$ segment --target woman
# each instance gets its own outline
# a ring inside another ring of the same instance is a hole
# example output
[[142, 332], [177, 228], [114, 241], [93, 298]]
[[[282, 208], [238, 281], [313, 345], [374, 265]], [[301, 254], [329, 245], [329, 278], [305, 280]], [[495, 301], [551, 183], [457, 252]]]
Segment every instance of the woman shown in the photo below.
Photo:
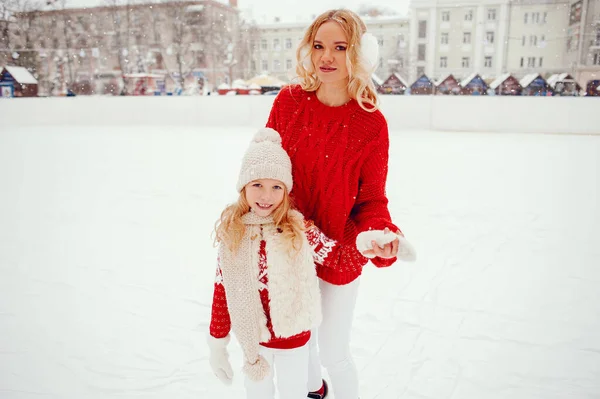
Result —
[[[299, 84], [283, 88], [275, 100], [267, 124], [281, 134], [283, 147], [291, 158], [294, 183], [293, 199], [300, 212], [310, 219], [329, 237], [350, 250], [340, 252], [335, 267], [323, 267], [317, 263], [317, 274], [320, 280], [323, 321], [317, 332], [313, 332], [310, 340], [309, 397], [320, 399], [327, 395], [327, 385], [321, 375], [321, 363], [327, 369], [336, 398], [347, 399], [358, 399], [358, 376], [349, 348], [352, 322], [361, 272], [369, 257], [376, 266], [385, 267], [393, 264], [404, 242], [401, 231], [391, 221], [385, 189], [387, 179], [389, 140], [386, 120], [378, 109], [378, 101], [371, 77], [377, 61], [377, 40], [366, 32], [366, 26], [355, 13], [347, 10], [331, 10], [317, 17], [307, 30], [297, 50]], [[360, 232], [374, 232], [369, 238], [380, 237], [377, 232], [388, 237], [369, 242], [368, 249], [359, 253], [357, 237]]]

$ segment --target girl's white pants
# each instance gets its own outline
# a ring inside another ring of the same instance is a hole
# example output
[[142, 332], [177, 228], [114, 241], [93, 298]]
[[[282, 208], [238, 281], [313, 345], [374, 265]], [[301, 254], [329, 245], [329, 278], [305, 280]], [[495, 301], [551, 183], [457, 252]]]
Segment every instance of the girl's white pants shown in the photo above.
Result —
[[276, 380], [279, 399], [306, 399], [308, 392], [307, 382], [308, 374], [309, 348], [308, 350], [308, 344], [299, 348], [289, 349], [276, 349], [261, 347], [259, 353], [267, 360], [271, 367], [268, 375], [262, 381], [256, 381], [250, 380], [246, 375], [245, 380], [245, 384], [247, 399], [275, 399], [275, 385], [274, 380]]
[[308, 344], [310, 353], [309, 360], [308, 385], [309, 392], [319, 390], [322, 384], [321, 364], [326, 368], [331, 381], [331, 387], [336, 399], [358, 399], [358, 379], [357, 370], [350, 352], [350, 338], [359, 284], [359, 278], [346, 285], [334, 285], [320, 280], [323, 321], [319, 328], [311, 331], [311, 338]]

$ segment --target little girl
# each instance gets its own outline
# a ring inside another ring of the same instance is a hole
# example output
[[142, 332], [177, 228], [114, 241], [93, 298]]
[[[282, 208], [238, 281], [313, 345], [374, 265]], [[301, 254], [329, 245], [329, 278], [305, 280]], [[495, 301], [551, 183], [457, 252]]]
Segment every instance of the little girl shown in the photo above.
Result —
[[275, 396], [274, 374], [277, 373], [277, 386], [281, 399], [305, 399], [307, 394], [310, 330], [318, 326], [321, 320], [321, 302], [315, 263], [324, 267], [339, 263], [339, 257], [358, 255], [356, 246], [341, 246], [329, 239], [311, 223], [304, 220], [303, 216], [292, 208], [289, 196], [293, 184], [290, 158], [281, 146], [281, 136], [273, 129], [266, 128], [258, 131], [244, 156], [237, 186], [240, 199], [223, 211], [215, 229], [219, 252], [209, 336], [210, 364], [217, 377], [227, 384], [231, 383], [233, 374], [226, 347], [230, 340], [230, 329], [235, 334], [244, 354], [245, 387], [248, 399], [269, 399]]

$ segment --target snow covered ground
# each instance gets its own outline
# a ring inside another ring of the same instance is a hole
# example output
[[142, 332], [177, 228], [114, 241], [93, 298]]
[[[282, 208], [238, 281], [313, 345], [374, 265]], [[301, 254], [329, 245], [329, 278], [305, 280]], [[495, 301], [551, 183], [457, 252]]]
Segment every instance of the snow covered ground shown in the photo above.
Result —
[[[240, 158], [255, 129], [227, 127], [76, 126], [12, 126], [0, 133], [0, 399], [90, 399], [113, 398], [157, 399], [242, 398], [241, 355], [236, 343], [230, 345], [236, 376], [233, 387], [223, 387], [209, 370], [205, 335], [208, 327], [215, 257], [209, 233], [223, 205], [235, 199], [235, 184]], [[387, 270], [367, 266], [362, 279], [352, 345], [360, 373], [361, 399], [600, 399], [600, 195], [600, 136], [392, 131], [388, 189], [393, 217], [419, 252], [415, 264], [397, 264]]]

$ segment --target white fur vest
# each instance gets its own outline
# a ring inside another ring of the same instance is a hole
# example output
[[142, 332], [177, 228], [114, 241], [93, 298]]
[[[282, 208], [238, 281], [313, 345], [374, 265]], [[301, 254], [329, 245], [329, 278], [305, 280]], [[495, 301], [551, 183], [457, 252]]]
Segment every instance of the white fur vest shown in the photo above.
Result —
[[[266, 246], [270, 315], [274, 333], [278, 337], [289, 337], [311, 329], [319, 325], [321, 321], [321, 302], [312, 250], [305, 236], [302, 237], [302, 248], [296, 256], [289, 256], [287, 246], [270, 217], [261, 217], [249, 212], [243, 218], [246, 229], [243, 239], [237, 252], [233, 253], [222, 244], [219, 249], [220, 263], [231, 321], [232, 329], [243, 350], [245, 359], [244, 371], [252, 380], [261, 380], [269, 373], [269, 366], [265, 359], [259, 355], [259, 344], [270, 339], [266, 318], [260, 298], [258, 280], [261, 225]], [[297, 218], [303, 223], [303, 216], [298, 211], [292, 211], [292, 217]]]

